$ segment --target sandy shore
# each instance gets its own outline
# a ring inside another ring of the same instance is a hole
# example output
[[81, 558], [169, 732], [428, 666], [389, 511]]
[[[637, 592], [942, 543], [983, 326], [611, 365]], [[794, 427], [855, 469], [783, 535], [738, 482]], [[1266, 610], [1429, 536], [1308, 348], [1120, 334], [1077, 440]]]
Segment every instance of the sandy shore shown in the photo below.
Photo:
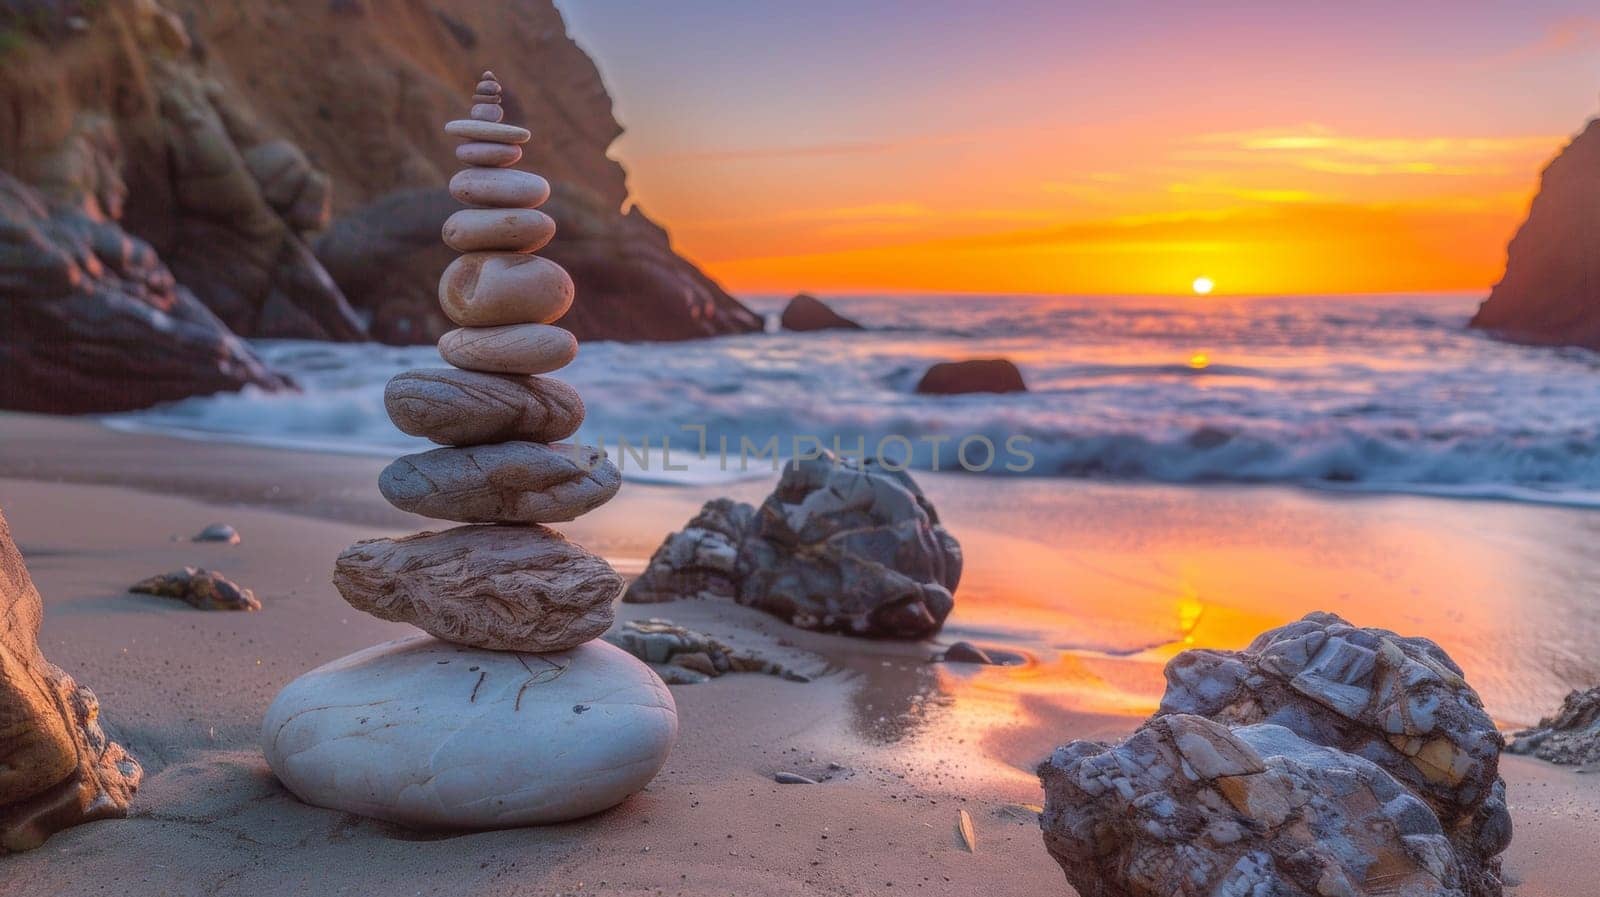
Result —
[[[701, 602], [622, 608], [622, 617], [666, 616], [820, 674], [808, 685], [748, 674], [675, 689], [683, 736], [661, 776], [643, 793], [601, 816], [552, 828], [434, 837], [300, 804], [273, 781], [257, 748], [259, 716], [282, 684], [314, 665], [411, 630], [351, 612], [327, 582], [334, 556], [353, 540], [428, 526], [383, 504], [373, 485], [382, 461], [111, 433], [89, 422], [0, 415], [0, 499], [46, 602], [45, 653], [100, 695], [108, 727], [147, 767], [132, 819], [81, 826], [4, 863], [0, 894], [658, 894], [1069, 893], [1025, 806], [1041, 799], [1031, 768], [1053, 745], [1077, 737], [1114, 737], [1131, 729], [1160, 693], [1159, 662], [1183, 644], [1228, 644], [1353, 588], [1308, 584], [1289, 604], [1271, 599], [1271, 575], [1240, 582], [1232, 606], [1209, 600], [1239, 561], [1237, 539], [1198, 540], [1166, 491], [1118, 487], [1050, 496], [1053, 485], [1003, 495], [934, 477], [925, 484], [972, 559], [949, 633], [1017, 646], [1035, 659], [1025, 668], [958, 671], [925, 663], [931, 646], [872, 643], [802, 633], [738, 606]], [[1571, 771], [1513, 757], [1503, 763], [1518, 832], [1506, 860], [1517, 897], [1600, 893], [1590, 848], [1600, 837], [1600, 782]], [[1418, 594], [1406, 608], [1383, 608], [1418, 585], [1359, 551], [1347, 561], [1355, 587], [1389, 590], [1355, 600], [1351, 618], [1435, 636], [1460, 659], [1501, 718], [1493, 695], [1521, 688], [1539, 672], [1493, 665], [1480, 618], [1499, 618], [1502, 607], [1464, 600], [1455, 580], [1440, 583], [1450, 602]], [[1218, 514], [1262, 514], [1291, 540], [1299, 513], [1320, 520], [1323, 555], [1350, 551], [1341, 540], [1412, 533], [1405, 555], [1424, 562], [1439, 548], [1416, 502], [1292, 496], [1227, 489], [1202, 499]], [[565, 529], [630, 572], [709, 495], [701, 490], [629, 485], [607, 508]], [[265, 607], [257, 614], [206, 613], [123, 590], [136, 579], [186, 564], [213, 566], [253, 589]], [[1575, 524], [1592, 539], [1593, 520], [1563, 512], [1436, 502], [1474, 539], [1479, 519], [1502, 521], [1491, 542], [1510, 555]], [[240, 546], [192, 545], [186, 536], [219, 519], [244, 534]], [[833, 776], [818, 786], [778, 786], [770, 777], [779, 769]], [[1180, 544], [1193, 596], [1161, 580]], [[954, 833], [958, 809], [971, 813], [980, 843], [968, 854]], [[1065, 533], [1077, 515], [1080, 534], [1028, 541], [1041, 516]], [[1490, 546], [1464, 565], [1464, 579], [1497, 562]], [[759, 481], [730, 490], [749, 500], [770, 488]], [[1560, 623], [1584, 638], [1587, 616]], [[1203, 605], [1186, 618], [1184, 599]]]

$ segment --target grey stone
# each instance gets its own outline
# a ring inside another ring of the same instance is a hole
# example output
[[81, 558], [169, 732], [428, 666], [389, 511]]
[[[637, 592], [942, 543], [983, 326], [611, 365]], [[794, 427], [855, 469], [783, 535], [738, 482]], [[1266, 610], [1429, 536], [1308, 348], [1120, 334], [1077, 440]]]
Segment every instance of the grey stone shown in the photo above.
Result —
[[648, 663], [659, 672], [666, 667], [690, 671], [694, 676], [678, 682], [668, 679], [671, 684], [687, 684], [705, 681], [728, 673], [743, 672], [763, 673], [798, 682], [810, 682], [809, 677], [749, 652], [736, 650], [705, 634], [674, 624], [670, 620], [649, 619], [640, 621], [627, 621], [619, 630], [604, 635], [606, 640]]
[[440, 532], [426, 532], [395, 539], [376, 539], [359, 542], [340, 553], [332, 581], [348, 604], [382, 619], [409, 623], [445, 641], [486, 649], [540, 653], [566, 650], [603, 635], [613, 622], [613, 601], [620, 593], [623, 581], [607, 562], [543, 526], [463, 526]]
[[407, 371], [392, 378], [385, 388], [385, 406], [393, 423], [404, 432], [447, 445], [468, 445], [509, 441], [554, 442], [575, 434], [584, 419], [585, 408], [577, 392], [561, 381], [535, 376], [503, 375], [446, 368]]
[[959, 544], [938, 522], [937, 514], [907, 473], [826, 454], [819, 458], [795, 461], [785, 468], [775, 492], [757, 509], [723, 499], [708, 503], [684, 531], [670, 535], [653, 556], [644, 574], [630, 586], [625, 601], [645, 603], [698, 595], [728, 597], [773, 614], [803, 628], [865, 636], [924, 638], [936, 633], [953, 607], [962, 561]]
[[1559, 764], [1583, 764], [1600, 763], [1600, 686], [1586, 690], [1569, 692], [1556, 715], [1542, 719], [1537, 726], [1515, 733], [1508, 749], [1513, 753], [1528, 754]]
[[599, 448], [565, 444], [553, 445], [522, 441], [472, 446], [443, 448], [400, 457], [380, 473], [379, 490], [395, 507], [433, 518], [469, 523], [547, 523], [571, 520], [607, 502], [621, 486], [620, 473]]
[[214, 523], [205, 527], [193, 537], [191, 541], [203, 543], [210, 542], [217, 542], [232, 545], [241, 543], [241, 537], [235, 528], [225, 523]]

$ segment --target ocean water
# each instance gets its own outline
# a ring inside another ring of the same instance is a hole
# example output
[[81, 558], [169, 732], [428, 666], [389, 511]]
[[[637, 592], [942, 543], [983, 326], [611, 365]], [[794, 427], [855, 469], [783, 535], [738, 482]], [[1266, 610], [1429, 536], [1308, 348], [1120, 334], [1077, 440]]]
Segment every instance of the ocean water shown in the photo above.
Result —
[[[963, 470], [974, 476], [1048, 477], [1188, 483], [1280, 483], [1310, 488], [1415, 493], [1600, 507], [1600, 353], [1511, 346], [1465, 328], [1479, 297], [1099, 298], [925, 296], [830, 298], [834, 307], [872, 328], [864, 332], [768, 333], [665, 344], [585, 343], [576, 362], [558, 375], [580, 389], [590, 410], [580, 439], [609, 446], [631, 479], [693, 483], [770, 476], [778, 456], [825, 447], [875, 455], [919, 469]], [[301, 393], [219, 395], [108, 418], [110, 425], [282, 446], [390, 455], [428, 445], [394, 430], [382, 408], [383, 382], [400, 370], [441, 364], [434, 349], [261, 340], [259, 353], [302, 385]], [[927, 365], [943, 359], [1009, 357], [1022, 368], [1030, 390], [1026, 394], [924, 397], [912, 390]], [[782, 302], [768, 297], [749, 304], [771, 316]]]

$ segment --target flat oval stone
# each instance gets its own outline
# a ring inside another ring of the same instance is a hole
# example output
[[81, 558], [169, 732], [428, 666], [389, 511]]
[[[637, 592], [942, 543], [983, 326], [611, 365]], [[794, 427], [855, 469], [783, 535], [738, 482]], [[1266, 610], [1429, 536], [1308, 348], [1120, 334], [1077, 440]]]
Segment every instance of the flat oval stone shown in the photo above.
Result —
[[457, 200], [470, 205], [500, 208], [514, 208], [529, 209], [539, 206], [550, 197], [550, 184], [541, 176], [524, 171], [496, 168], [468, 168], [455, 174], [449, 184], [450, 193]]
[[469, 117], [476, 121], [499, 122], [503, 119], [504, 111], [500, 105], [485, 103], [476, 103], [470, 108]]
[[539, 526], [461, 526], [441, 532], [425, 532], [394, 539], [381, 538], [357, 542], [338, 555], [332, 583], [352, 607], [385, 620], [409, 623], [445, 641], [486, 649], [542, 653], [566, 650], [602, 636], [614, 620], [613, 601], [621, 592], [623, 580], [608, 563], [550, 529]]
[[477, 83], [475, 90], [475, 94], [498, 96], [502, 94], [503, 89], [499, 82], [492, 80], [483, 80]]
[[390, 418], [402, 432], [448, 445], [468, 445], [519, 440], [548, 443], [566, 439], [579, 429], [586, 412], [578, 392], [563, 382], [548, 378], [504, 375], [446, 368], [407, 371], [389, 379], [383, 399]]
[[554, 823], [590, 815], [618, 804], [647, 785], [664, 763], [677, 736], [676, 708], [669, 691], [648, 667], [618, 647], [597, 640], [554, 654], [529, 654], [468, 648], [420, 635], [368, 648], [312, 670], [289, 683], [268, 708], [262, 726], [263, 753], [282, 783], [304, 802], [413, 827], [482, 829]]
[[455, 150], [456, 158], [462, 162], [470, 165], [504, 167], [516, 164], [521, 159], [523, 152], [520, 146], [513, 145], [474, 141], [458, 145]]
[[439, 289], [440, 304], [447, 317], [460, 326], [479, 327], [524, 323], [546, 323], [559, 319], [572, 305], [574, 289], [570, 276], [557, 264], [540, 256], [506, 252], [474, 252], [460, 256], [447, 267], [441, 278]]
[[442, 236], [445, 243], [452, 248], [462, 252], [485, 251], [534, 252], [549, 243], [556, 231], [555, 222], [545, 213], [532, 209], [465, 209], [452, 214], [443, 225]]
[[438, 342], [439, 353], [447, 363], [469, 371], [515, 374], [537, 374], [555, 371], [569, 364], [576, 357], [578, 346], [575, 336], [565, 329], [545, 324], [522, 324], [480, 328], [460, 328], [444, 333]]
[[525, 144], [531, 137], [531, 133], [526, 129], [511, 125], [465, 119], [459, 119], [446, 123], [445, 133], [451, 136], [472, 140], [506, 144]]
[[552, 445], [521, 441], [439, 449], [399, 457], [380, 473], [379, 490], [392, 505], [423, 516], [466, 523], [552, 523], [572, 520], [610, 500], [621, 486], [620, 472], [600, 448], [564, 444]]

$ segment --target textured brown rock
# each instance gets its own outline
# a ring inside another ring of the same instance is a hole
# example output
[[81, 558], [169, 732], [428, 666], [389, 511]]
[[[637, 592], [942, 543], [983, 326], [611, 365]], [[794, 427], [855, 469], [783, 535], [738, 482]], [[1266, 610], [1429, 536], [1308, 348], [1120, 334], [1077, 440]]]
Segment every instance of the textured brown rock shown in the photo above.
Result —
[[926, 371], [915, 387], [916, 392], [926, 394], [1003, 393], [1027, 391], [1021, 373], [1015, 364], [1005, 359], [975, 359], [966, 361], [936, 363]]
[[801, 292], [792, 298], [781, 313], [780, 324], [784, 329], [799, 332], [834, 329], [863, 330], [860, 324], [841, 315], [815, 297]]
[[124, 816], [142, 777], [142, 767], [117, 744], [107, 739], [98, 722], [99, 706], [92, 692], [46, 661], [36, 643], [43, 605], [16, 547], [5, 519], [0, 513], [0, 854], [37, 847], [54, 832], [83, 822]]
[[164, 267], [149, 246], [91, 210], [46, 201], [37, 193], [0, 171], [0, 372], [0, 408], [53, 413], [98, 413], [130, 410], [166, 401], [255, 385], [268, 390], [287, 388], [288, 382], [271, 371]]
[[570, 332], [558, 327], [542, 324], [518, 324], [493, 327], [469, 327], [449, 331], [441, 337], [438, 345], [441, 356], [448, 363], [466, 370], [496, 373], [525, 374], [540, 374], [558, 370], [571, 362], [577, 354], [578, 344]]
[[607, 502], [621, 486], [620, 473], [601, 449], [563, 444], [551, 446], [530, 442], [508, 442], [495, 444], [446, 448], [401, 457], [386, 467], [380, 476], [379, 490], [395, 507], [433, 518], [468, 523], [549, 523], [571, 520]]
[[178, 599], [200, 610], [223, 610], [252, 611], [259, 610], [261, 605], [252, 592], [214, 571], [189, 566], [174, 572], [150, 577], [129, 587], [130, 592], [146, 594]]
[[1594, 120], [1547, 166], [1526, 220], [1509, 243], [1505, 273], [1472, 320], [1472, 325], [1512, 340], [1540, 344], [1578, 345], [1600, 350], [1600, 120]]
[[774, 493], [758, 509], [723, 498], [707, 503], [683, 531], [670, 535], [654, 553], [644, 573], [630, 585], [625, 602], [650, 603], [694, 596], [727, 597], [763, 610], [802, 628], [871, 637], [925, 638], [937, 632], [952, 609], [963, 562], [959, 543], [940, 525], [936, 512], [907, 473], [828, 455], [787, 465]]
[[584, 419], [584, 406], [578, 394], [567, 384], [548, 378], [490, 374], [447, 368], [408, 371], [390, 379], [385, 390], [385, 405], [391, 419], [401, 431], [447, 445], [468, 445], [511, 441], [556, 442], [575, 434]]
[[337, 560], [333, 581], [343, 598], [357, 609], [383, 619], [409, 623], [443, 640], [485, 649], [539, 653], [566, 650], [602, 635], [613, 621], [613, 601], [621, 591], [623, 580], [607, 563], [546, 527], [464, 526], [436, 533], [426, 532], [397, 539], [377, 539], [360, 542], [346, 549]]

